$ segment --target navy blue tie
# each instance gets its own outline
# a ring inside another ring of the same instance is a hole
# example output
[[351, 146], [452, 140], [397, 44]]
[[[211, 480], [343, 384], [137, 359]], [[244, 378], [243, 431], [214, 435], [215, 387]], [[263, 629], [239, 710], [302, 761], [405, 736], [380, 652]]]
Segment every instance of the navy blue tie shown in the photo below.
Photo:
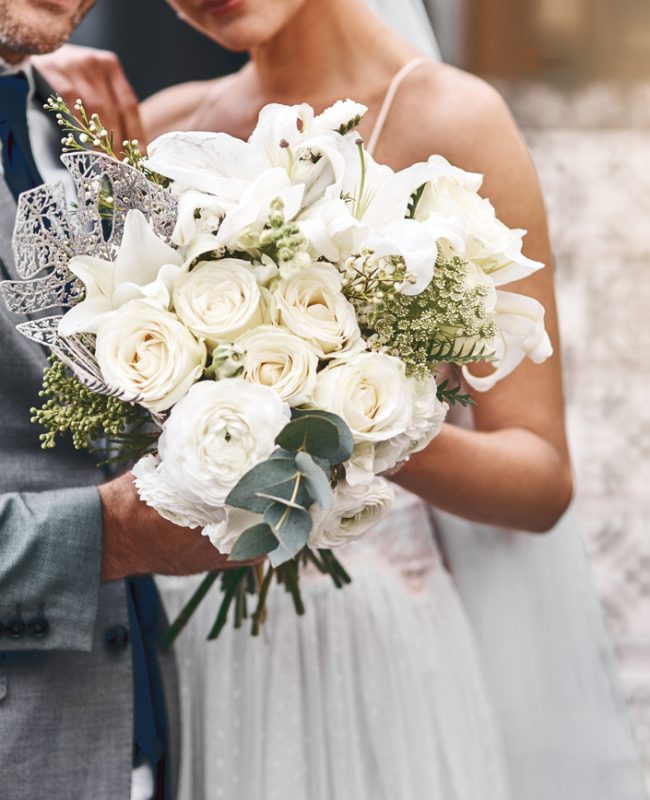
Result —
[[30, 143], [27, 119], [27, 103], [29, 92], [29, 85], [26, 77], [22, 72], [14, 75], [0, 75], [0, 140], [2, 148], [2, 162], [5, 180], [16, 200], [20, 194], [39, 185], [43, 182], [35, 162]]

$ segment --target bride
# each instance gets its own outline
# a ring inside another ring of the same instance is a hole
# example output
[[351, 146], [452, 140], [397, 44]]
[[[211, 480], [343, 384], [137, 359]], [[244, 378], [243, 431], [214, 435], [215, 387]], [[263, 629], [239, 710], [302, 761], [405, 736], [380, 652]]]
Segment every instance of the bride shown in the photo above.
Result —
[[[276, 588], [266, 635], [259, 639], [231, 630], [213, 647], [203, 641], [213, 616], [212, 603], [204, 604], [179, 649], [185, 692], [185, 768], [181, 797], [270, 800], [290, 793], [301, 800], [411, 800], [428, 797], [449, 800], [639, 800], [644, 797], [640, 767], [622, 707], [601, 659], [609, 653], [595, 604], [581, 604], [577, 592], [589, 583], [575, 525], [567, 515], [548, 540], [530, 535], [553, 528], [567, 507], [572, 489], [564, 426], [559, 356], [540, 367], [527, 364], [478, 400], [470, 425], [446, 425], [438, 440], [394, 477], [404, 488], [393, 514], [369, 536], [339, 553], [353, 575], [353, 586], [337, 592], [318, 574], [305, 581], [306, 616], [297, 619], [288, 596]], [[186, 20], [226, 48], [250, 52], [250, 63], [232, 77], [169, 88], [143, 104], [143, 123], [150, 139], [171, 129], [221, 130], [246, 139], [266, 102], [309, 103], [319, 110], [344, 96], [360, 100], [370, 108], [359, 130], [377, 159], [399, 169], [439, 152], [464, 169], [485, 174], [484, 190], [507, 225], [527, 229], [526, 255], [551, 265], [552, 258], [537, 179], [519, 135], [501, 99], [481, 81], [422, 56], [435, 50], [420, 2], [375, 1], [391, 23], [419, 47], [396, 36], [359, 0], [234, 0], [210, 3], [175, 0], [171, 3]], [[528, 279], [526, 290], [545, 304], [548, 328], [559, 353], [551, 268]], [[483, 663], [439, 547], [451, 562], [474, 618], [483, 648]], [[165, 594], [171, 613], [177, 612], [190, 591], [186, 581], [166, 583]]]
[[[602, 660], [609, 653], [596, 606], [575, 599], [588, 583], [574, 523], [566, 516], [550, 537], [532, 536], [557, 524], [570, 501], [572, 484], [564, 427], [560, 364], [558, 355], [542, 366], [525, 365], [479, 399], [471, 419], [445, 425], [440, 436], [393, 478], [403, 487], [392, 515], [366, 538], [338, 551], [354, 577], [352, 586], [338, 592], [318, 574], [305, 576], [305, 616], [297, 619], [290, 599], [277, 586], [270, 601], [270, 618], [260, 639], [227, 628], [215, 645], [204, 642], [216, 603], [203, 603], [178, 647], [184, 698], [182, 800], [268, 800], [290, 794], [300, 800], [508, 800], [642, 800], [639, 764], [620, 704]], [[438, 152], [463, 169], [485, 174], [484, 189], [507, 226], [527, 228], [526, 256], [550, 264], [552, 259], [538, 182], [520, 136], [500, 97], [480, 80], [429, 59], [435, 48], [419, 0], [376, 0], [377, 8], [418, 47], [398, 36], [359, 0], [173, 0], [172, 4], [187, 21], [226, 48], [250, 52], [250, 64], [227, 78], [173, 87], [144, 102], [141, 113], [149, 139], [173, 129], [221, 130], [247, 139], [264, 104], [309, 102], [318, 111], [344, 96], [359, 100], [370, 108], [359, 130], [377, 159], [398, 170]], [[517, 284], [545, 304], [548, 330], [559, 353], [551, 268]], [[162, 589], [171, 615], [177, 612], [192, 590], [191, 581], [166, 579]], [[482, 648], [480, 654], [447, 565], [460, 586]]]

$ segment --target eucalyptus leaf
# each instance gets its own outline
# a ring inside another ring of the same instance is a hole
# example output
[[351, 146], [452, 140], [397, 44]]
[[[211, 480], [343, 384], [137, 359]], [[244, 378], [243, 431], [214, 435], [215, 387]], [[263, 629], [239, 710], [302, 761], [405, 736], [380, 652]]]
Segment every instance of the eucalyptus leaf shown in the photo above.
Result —
[[[339, 416], [333, 413], [320, 409], [310, 409], [306, 410], [294, 409], [293, 414], [293, 418], [297, 420], [305, 416], [319, 417], [326, 420], [336, 426], [339, 433], [340, 460], [332, 463], [342, 463], [347, 460], [350, 456], [354, 447], [354, 441], [352, 433], [346, 422]], [[319, 455], [312, 452], [311, 455]]]
[[279, 457], [270, 459], [256, 466], [243, 476], [237, 484], [231, 491], [226, 499], [227, 504], [257, 513], [263, 514], [270, 502], [274, 499], [290, 500], [291, 498], [301, 506], [308, 500], [305, 487], [300, 482], [296, 496], [296, 482], [300, 474], [295, 462], [295, 457], [292, 453], [290, 458]]
[[286, 450], [297, 451], [305, 451], [314, 456], [325, 459], [331, 464], [341, 463], [349, 457], [352, 448], [346, 438], [347, 425], [344, 430], [337, 422], [318, 413], [305, 412], [287, 424], [276, 439], [276, 443]]
[[278, 540], [273, 533], [269, 525], [265, 523], [260, 523], [245, 530], [238, 539], [233, 547], [229, 557], [229, 561], [245, 561], [261, 557], [276, 549], [278, 545]]
[[327, 472], [322, 467], [317, 464], [309, 453], [303, 452], [298, 452], [295, 457], [295, 463], [303, 475], [306, 486], [312, 498], [321, 508], [326, 509], [331, 507], [334, 497]]
[[[303, 548], [307, 544], [312, 527], [312, 518], [307, 510], [287, 506], [281, 503], [273, 503], [268, 506], [264, 515], [264, 521], [269, 525], [277, 539], [289, 555], [283, 558], [284, 562], [298, 554]], [[277, 564], [272, 561], [275, 567]]]

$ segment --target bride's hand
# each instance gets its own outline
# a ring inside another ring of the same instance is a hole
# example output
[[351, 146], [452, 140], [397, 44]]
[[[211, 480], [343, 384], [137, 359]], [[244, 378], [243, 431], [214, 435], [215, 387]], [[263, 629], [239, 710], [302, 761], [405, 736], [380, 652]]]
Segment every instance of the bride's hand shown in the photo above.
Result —
[[114, 131], [116, 150], [121, 148], [122, 141], [126, 139], [142, 139], [142, 128], [140, 119], [138, 99], [125, 74], [117, 56], [113, 52], [73, 45], [65, 45], [51, 54], [34, 57], [33, 64], [71, 108], [77, 99], [81, 99], [88, 113], [98, 113], [107, 131]]

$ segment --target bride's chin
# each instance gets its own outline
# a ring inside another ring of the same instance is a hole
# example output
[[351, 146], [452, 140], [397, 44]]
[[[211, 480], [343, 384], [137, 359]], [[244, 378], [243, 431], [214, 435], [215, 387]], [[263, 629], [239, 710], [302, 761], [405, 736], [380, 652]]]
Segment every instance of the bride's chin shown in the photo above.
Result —
[[198, 28], [202, 32], [220, 46], [232, 52], [247, 52], [266, 43], [270, 39], [268, 30], [258, 31], [243, 19], [241, 23], [237, 22], [229, 25], [209, 26]]

